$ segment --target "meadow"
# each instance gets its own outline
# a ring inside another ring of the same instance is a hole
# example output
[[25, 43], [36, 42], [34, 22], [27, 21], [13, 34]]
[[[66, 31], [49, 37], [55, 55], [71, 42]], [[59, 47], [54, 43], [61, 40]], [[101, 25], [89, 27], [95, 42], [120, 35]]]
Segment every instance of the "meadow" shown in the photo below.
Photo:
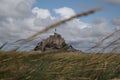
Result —
[[96, 53], [98, 54], [90, 53], [86, 53], [88, 54], [77, 52], [67, 52], [49, 53], [42, 53], [33, 51], [29, 52], [20, 52], [12, 51], [6, 52], [0, 51], [0, 80], [120, 80], [120, 54], [115, 54], [111, 53], [105, 54]]

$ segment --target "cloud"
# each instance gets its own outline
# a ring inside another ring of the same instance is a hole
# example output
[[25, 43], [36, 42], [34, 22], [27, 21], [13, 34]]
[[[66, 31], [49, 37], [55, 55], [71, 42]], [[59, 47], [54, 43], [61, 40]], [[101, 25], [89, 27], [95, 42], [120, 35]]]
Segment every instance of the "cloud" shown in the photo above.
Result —
[[68, 7], [61, 7], [63, 8], [55, 9], [54, 10], [55, 12], [61, 15], [61, 17], [67, 18], [73, 15], [75, 15], [75, 11], [72, 9]]
[[14, 18], [23, 17], [21, 18], [25, 17], [29, 17], [27, 16], [31, 15], [31, 10], [32, 4], [36, 1], [34, 0], [0, 0], [0, 17], [16, 17]]
[[36, 18], [40, 18], [44, 19], [50, 17], [51, 15], [49, 11], [50, 10], [45, 9], [41, 9], [37, 7], [36, 7], [32, 9], [32, 13], [35, 14]]
[[[23, 37], [23, 36], [29, 34], [27, 31], [24, 30], [26, 30], [26, 27], [28, 31], [30, 28], [29, 29], [29, 24], [32, 25], [32, 23], [26, 23], [30, 21], [30, 19], [28, 19], [32, 16], [32, 12], [31, 10], [32, 6], [35, 1], [36, 0], [10, 0], [12, 1], [6, 0], [1, 0], [0, 3], [0, 40], [1, 42], [8, 41], [13, 41], [14, 39], [18, 39]], [[26, 34], [25, 33], [23, 32], [26, 32]]]
[[116, 26], [116, 27], [120, 29], [120, 18], [119, 17], [115, 17], [117, 18], [114, 18], [111, 20], [112, 24]]

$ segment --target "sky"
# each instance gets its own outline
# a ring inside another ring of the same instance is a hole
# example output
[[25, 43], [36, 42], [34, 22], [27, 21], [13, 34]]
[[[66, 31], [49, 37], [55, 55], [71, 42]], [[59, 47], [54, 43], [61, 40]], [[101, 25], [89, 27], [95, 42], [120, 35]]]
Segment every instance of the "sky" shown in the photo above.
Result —
[[[21, 39], [25, 39], [25, 38], [30, 36], [38, 31], [42, 30], [43, 29], [49, 25], [54, 23], [62, 19], [68, 18], [73, 15], [92, 9], [98, 6], [102, 7], [102, 10], [90, 15], [83, 17], [78, 18], [68, 22], [56, 28], [58, 33], [62, 35], [65, 39], [67, 43], [71, 44], [76, 48], [84, 51], [85, 50], [89, 47], [93, 46], [97, 41], [103, 38], [114, 31], [118, 29], [120, 29], [120, 0], [0, 0], [0, 45], [1, 45], [6, 42], [10, 43], [9, 44], [5, 46], [4, 50], [9, 50], [17, 46], [20, 43], [13, 44], [14, 41]], [[39, 39], [33, 41], [24, 45], [21, 46], [23, 46], [20, 50], [24, 49], [25, 46], [29, 46], [31, 48], [29, 49], [34, 48], [37, 43], [38, 42], [45, 38], [54, 33], [54, 28], [46, 33], [39, 36]], [[107, 41], [105, 42], [110, 42], [113, 38]], [[120, 36], [118, 35], [114, 36], [116, 37]]]
[[100, 6], [104, 9], [98, 13], [97, 13], [93, 15], [91, 15], [85, 18], [82, 18], [82, 20], [86, 22], [90, 22], [97, 17], [103, 17], [108, 19], [112, 19], [114, 17], [120, 17], [120, 3], [119, 5], [120, 1], [118, 0], [113, 0], [113, 2], [112, 2], [109, 0], [103, 0], [105, 1], [101, 0], [63, 0], [65, 1], [61, 0], [57, 1], [59, 0], [52, 0], [50, 4], [48, 1], [49, 0], [43, 0], [45, 1], [41, 0], [36, 0], [38, 1], [34, 4], [33, 8], [34, 7], [36, 6], [41, 8], [41, 7], [46, 9], [50, 9], [48, 10], [53, 14], [51, 15], [56, 15], [53, 10], [54, 9], [63, 7], [67, 7], [71, 8], [77, 13], [79, 13], [93, 8], [97, 6]]

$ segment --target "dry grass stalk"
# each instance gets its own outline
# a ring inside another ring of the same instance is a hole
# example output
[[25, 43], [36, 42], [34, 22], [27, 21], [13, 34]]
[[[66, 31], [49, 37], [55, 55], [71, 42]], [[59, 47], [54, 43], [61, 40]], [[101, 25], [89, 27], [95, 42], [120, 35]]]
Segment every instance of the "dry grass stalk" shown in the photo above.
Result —
[[101, 51], [104, 52], [107, 48], [111, 46], [116, 42], [120, 40], [120, 37], [116, 39], [109, 44], [107, 46], [103, 47]]
[[106, 39], [107, 39], [111, 37], [117, 33], [120, 32], [120, 30], [117, 30], [115, 31], [101, 40], [96, 43], [97, 44], [86, 51], [99, 47]]
[[13, 52], [17, 52], [17, 50], [21, 47], [16, 47], [16, 48], [9, 51]]
[[5, 59], [1, 61], [0, 62], [0, 63], [8, 61], [14, 59], [12, 58], [9, 58]]
[[5, 42], [4, 44], [0, 46], [0, 50], [6, 45], [7, 45], [8, 42]]
[[120, 49], [120, 45], [119, 45], [115, 47], [114, 47], [111, 52], [112, 53], [116, 52], [117, 49]]

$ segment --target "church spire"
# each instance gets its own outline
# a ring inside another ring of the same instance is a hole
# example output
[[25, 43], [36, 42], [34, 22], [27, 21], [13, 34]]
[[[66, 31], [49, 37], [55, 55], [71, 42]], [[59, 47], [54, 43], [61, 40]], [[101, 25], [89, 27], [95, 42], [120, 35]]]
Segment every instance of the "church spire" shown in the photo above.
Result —
[[54, 33], [58, 32], [57, 31], [55, 27], [55, 32]]

